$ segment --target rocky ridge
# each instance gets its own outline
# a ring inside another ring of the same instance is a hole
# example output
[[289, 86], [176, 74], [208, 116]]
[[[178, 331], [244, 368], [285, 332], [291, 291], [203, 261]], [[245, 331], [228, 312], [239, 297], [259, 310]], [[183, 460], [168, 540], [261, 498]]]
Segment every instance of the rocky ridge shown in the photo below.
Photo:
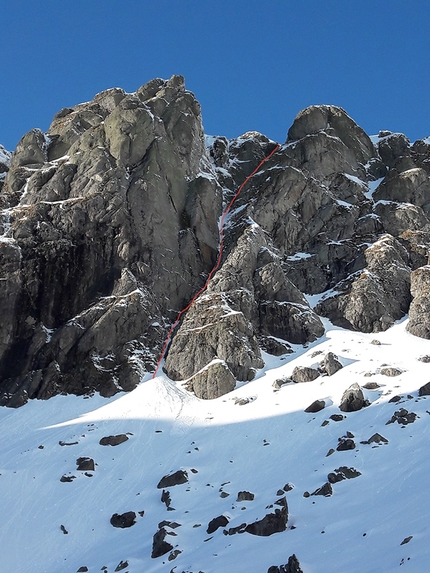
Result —
[[[145, 373], [153, 371], [170, 325], [204, 283], [215, 262], [219, 246], [218, 223], [222, 212], [242, 182], [275, 147], [275, 142], [253, 131], [230, 141], [223, 137], [210, 138], [206, 147], [199, 103], [179, 75], [166, 80], [154, 79], [130, 95], [117, 87], [96, 95], [92, 101], [59, 111], [46, 134], [36, 129], [23, 136], [12, 156], [0, 147], [0, 238], [2, 287], [0, 297], [3, 326], [0, 335], [0, 399], [2, 405], [19, 406], [31, 398], [45, 398], [60, 393], [109, 395], [134, 388]], [[289, 344], [307, 345], [325, 333], [320, 317], [328, 317], [334, 324], [363, 332], [382, 332], [411, 310], [410, 333], [430, 338], [427, 303], [430, 232], [430, 140], [411, 142], [403, 135], [385, 131], [371, 139], [340, 107], [312, 106], [297, 115], [284, 143], [247, 184], [233, 206], [227, 222], [222, 262], [207, 289], [199, 296], [174, 333], [164, 365], [166, 374], [203, 398], [215, 398], [233, 389], [237, 381], [250, 381], [264, 364], [264, 351], [278, 356], [291, 351]]]

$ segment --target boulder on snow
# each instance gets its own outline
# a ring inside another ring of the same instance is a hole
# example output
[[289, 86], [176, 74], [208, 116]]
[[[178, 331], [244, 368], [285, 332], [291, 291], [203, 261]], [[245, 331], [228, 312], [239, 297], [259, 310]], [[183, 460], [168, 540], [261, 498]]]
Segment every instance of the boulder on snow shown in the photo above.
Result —
[[153, 535], [153, 543], [152, 547], [151, 558], [157, 558], [167, 553], [173, 549], [173, 545], [172, 545], [164, 540], [168, 534], [167, 530], [163, 526]]
[[333, 493], [333, 489], [331, 483], [332, 482], [326, 482], [325, 484], [316, 490], [310, 495], [315, 496], [321, 496], [328, 497], [332, 495]]
[[99, 444], [104, 446], [108, 445], [113, 446], [119, 445], [119, 444], [123, 443], [129, 439], [127, 435], [125, 434], [118, 434], [120, 435], [107, 436], [100, 439]]
[[427, 383], [419, 388], [419, 396], [426, 396], [430, 395], [430, 382]]
[[314, 380], [320, 376], [320, 374], [318, 370], [314, 368], [302, 366], [298, 366], [294, 368], [291, 378], [295, 383], [300, 383], [309, 382]]
[[357, 383], [354, 383], [345, 391], [342, 397], [339, 407], [341, 411], [348, 412], [357, 411], [363, 408], [366, 404], [365, 398], [361, 388]]
[[206, 530], [208, 534], [214, 533], [215, 531], [221, 527], [225, 527], [229, 522], [229, 520], [226, 516], [222, 515], [220, 515], [210, 521]]
[[403, 371], [397, 368], [393, 367], [384, 367], [380, 369], [380, 374], [390, 377], [393, 377], [401, 375]]
[[417, 418], [417, 414], [413, 412], [409, 412], [406, 408], [400, 408], [397, 412], [396, 410], [390, 420], [386, 422], [386, 425], [396, 422], [401, 425], [405, 426], [406, 425], [414, 422]]
[[136, 523], [136, 513], [133, 511], [129, 511], [122, 514], [116, 514], [118, 513], [113, 514], [111, 518], [110, 517], [110, 522], [113, 527], [120, 528], [128, 528], [132, 526]]
[[245, 531], [253, 535], [262, 536], [269, 536], [275, 533], [281, 532], [286, 530], [288, 519], [288, 507], [285, 495], [274, 503], [279, 505], [280, 509], [276, 508], [274, 513], [269, 513], [262, 519], [254, 522], [246, 526]]
[[294, 553], [289, 558], [287, 564], [278, 566], [273, 566], [269, 567], [267, 573], [303, 573], [302, 569], [301, 569], [299, 561]]
[[307, 413], [316, 413], [320, 411], [325, 408], [325, 401], [323, 400], [316, 400], [309, 406], [305, 409], [306, 414]]
[[77, 466], [77, 470], [86, 471], [95, 471], [95, 463], [93, 459], [89, 457], [79, 457], [76, 461]]
[[327, 478], [329, 483], [333, 484], [346, 479], [352, 479], [360, 476], [361, 472], [352, 467], [342, 466], [332, 472], [328, 474]]
[[344, 368], [343, 367], [337, 356], [333, 352], [329, 352], [324, 358], [320, 365], [320, 369], [324, 372], [329, 376], [331, 376], [341, 369]]
[[179, 470], [173, 473], [162, 477], [157, 486], [158, 489], [163, 489], [165, 488], [183, 484], [188, 482], [188, 473], [184, 470]]
[[246, 501], [253, 501], [255, 497], [256, 496], [252, 493], [247, 491], [239, 491], [237, 497], [237, 502]]

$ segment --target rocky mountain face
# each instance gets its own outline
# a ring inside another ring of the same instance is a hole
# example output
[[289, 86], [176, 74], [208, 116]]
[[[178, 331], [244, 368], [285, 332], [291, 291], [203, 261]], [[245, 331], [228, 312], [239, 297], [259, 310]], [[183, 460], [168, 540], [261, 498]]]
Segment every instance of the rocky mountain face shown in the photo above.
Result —
[[[200, 106], [181, 76], [152, 80], [130, 95], [117, 87], [96, 95], [93, 101], [59, 111], [46, 134], [36, 128], [23, 136], [12, 156], [0, 146], [0, 314], [0, 404], [17, 407], [31, 398], [46, 398], [61, 393], [88, 394], [96, 391], [106, 396], [135, 387], [144, 373], [154, 371], [169, 329], [177, 315], [203, 286], [217, 259], [220, 243], [219, 220], [241, 183], [277, 145], [263, 135], [252, 131], [230, 141], [224, 137], [204, 138]], [[278, 356], [292, 351], [289, 345], [313, 342], [325, 332], [320, 316], [329, 318], [334, 324], [364, 332], [380, 332], [408, 313], [410, 333], [430, 339], [429, 297], [430, 279], [430, 139], [410, 143], [404, 135], [385, 131], [371, 139], [341, 108], [332, 106], [311, 106], [297, 115], [286, 140], [242, 189], [226, 220], [221, 264], [205, 291], [200, 294], [175, 330], [162, 368], [171, 379], [186, 382], [186, 387], [200, 398], [214, 398], [233, 390], [237, 381], [249, 381], [264, 364], [264, 352]]]

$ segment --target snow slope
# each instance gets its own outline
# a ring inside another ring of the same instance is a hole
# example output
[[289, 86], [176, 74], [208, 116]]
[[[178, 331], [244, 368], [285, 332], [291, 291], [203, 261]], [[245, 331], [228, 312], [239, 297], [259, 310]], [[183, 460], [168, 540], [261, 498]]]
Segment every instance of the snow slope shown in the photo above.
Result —
[[[266, 356], [267, 364], [254, 381], [242, 385], [229, 395], [212, 401], [201, 401], [162, 375], [144, 381], [133, 392], [108, 399], [58, 396], [46, 402], [33, 401], [16, 410], [0, 408], [0, 540], [0, 571], [19, 573], [61, 573], [82, 570], [144, 572], [265, 573], [270, 566], [284, 564], [295, 552], [305, 573], [347, 572], [354, 573], [426, 572], [428, 568], [430, 525], [430, 499], [428, 495], [430, 398], [418, 396], [418, 389], [430, 380], [430, 364], [418, 359], [430, 353], [430, 341], [419, 339], [406, 332], [404, 320], [384, 333], [368, 335], [339, 329], [326, 322], [326, 336], [307, 348], [295, 347], [296, 353], [278, 358]], [[222, 527], [210, 535], [206, 531], [209, 521], [222, 514], [230, 520], [226, 529], [263, 518], [281, 495], [286, 495], [289, 508], [288, 530], [263, 538], [246, 533], [225, 536]], [[329, 350], [337, 354], [344, 368], [332, 376], [301, 384], [287, 384], [275, 391], [273, 381], [290, 375], [294, 367], [316, 365]], [[344, 413], [344, 420], [336, 422], [329, 416], [341, 413], [338, 407], [342, 394], [353, 383], [377, 382], [379, 389], [364, 391], [371, 405], [358, 412]], [[166, 540], [182, 553], [169, 562], [169, 554], [151, 559], [153, 536], [162, 520], [173, 522]], [[362, 475], [333, 484], [333, 496], [303, 496], [327, 483], [327, 474], [342, 466], [353, 467]], [[170, 487], [171, 511], [161, 501], [160, 478], [181, 468], [187, 471], [190, 482]], [[134, 526], [122, 529], [111, 526], [110, 516], [134, 510], [137, 516]], [[400, 407], [417, 414], [415, 422], [404, 425], [387, 422]], [[116, 447], [99, 445], [101, 437], [126, 433], [129, 439]], [[350, 432], [354, 437], [355, 449], [337, 452], [338, 439]], [[92, 457], [96, 464], [94, 471], [77, 471], [77, 458]], [[303, 412], [315, 399], [325, 399], [327, 407], [314, 415]], [[379, 371], [384, 364], [401, 369], [402, 374], [390, 378]], [[385, 444], [361, 444], [377, 432], [389, 441]], [[237, 501], [237, 492], [245, 490], [255, 495], [254, 501]], [[281, 491], [287, 483], [295, 487], [285, 494]], [[396, 402], [388, 401], [396, 395], [402, 397]], [[61, 483], [60, 477], [75, 478]]]

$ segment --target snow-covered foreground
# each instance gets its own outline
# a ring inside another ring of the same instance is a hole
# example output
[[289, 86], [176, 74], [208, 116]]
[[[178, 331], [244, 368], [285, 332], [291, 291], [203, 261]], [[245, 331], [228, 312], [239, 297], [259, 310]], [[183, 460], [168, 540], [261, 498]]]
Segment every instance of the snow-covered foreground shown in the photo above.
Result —
[[[59, 396], [46, 402], [34, 401], [17, 410], [0, 409], [0, 485], [0, 571], [19, 573], [73, 573], [80, 570], [137, 573], [164, 572], [265, 573], [270, 566], [284, 564], [295, 552], [305, 573], [423, 572], [428, 570], [430, 527], [430, 500], [428, 489], [430, 438], [430, 398], [418, 398], [418, 389], [430, 380], [430, 365], [418, 359], [430, 353], [430, 342], [407, 334], [404, 320], [385, 333], [368, 335], [337, 329], [327, 323], [327, 335], [306, 349], [298, 348], [292, 356], [268, 359], [267, 367], [251, 382], [243, 385], [231, 394], [210, 402], [199, 400], [162, 376], [143, 382], [135, 391], [108, 399]], [[226, 536], [222, 530], [259, 520], [274, 509], [267, 508], [286, 494], [289, 510], [288, 530], [263, 538], [245, 532]], [[345, 367], [332, 376], [301, 384], [287, 384], [276, 392], [272, 385], [275, 379], [289, 376], [295, 366], [315, 366], [329, 350], [336, 354]], [[371, 405], [336, 422], [329, 416], [341, 413], [338, 406], [344, 390], [353, 383], [378, 382], [379, 389], [364, 391]], [[166, 539], [180, 554], [169, 562], [170, 553], [151, 559], [153, 537], [162, 521], [174, 522]], [[333, 484], [333, 495], [304, 497], [327, 482], [327, 474], [342, 466], [353, 467], [362, 475]], [[169, 511], [156, 485], [162, 477], [182, 468], [188, 472], [189, 482], [168, 488], [171, 498]], [[111, 515], [135, 511], [136, 524], [124, 529], [111, 526]], [[415, 422], [406, 425], [386, 423], [400, 407], [417, 414]], [[100, 438], [127, 433], [129, 440], [116, 446], [99, 445]], [[347, 451], [336, 451], [339, 438], [350, 432], [357, 447]], [[228, 526], [207, 534], [208, 522], [223, 514], [229, 521]], [[89, 457], [95, 460], [95, 471], [77, 471], [77, 458]], [[327, 407], [314, 415], [303, 412], [315, 399], [325, 399]], [[384, 364], [404, 371], [392, 378], [378, 372]], [[254, 493], [254, 501], [236, 501], [239, 490]], [[361, 444], [377, 432], [389, 442]], [[281, 491], [288, 482], [295, 487], [285, 494]], [[251, 399], [244, 405], [237, 401], [242, 397]], [[401, 401], [388, 402], [397, 394]]]

